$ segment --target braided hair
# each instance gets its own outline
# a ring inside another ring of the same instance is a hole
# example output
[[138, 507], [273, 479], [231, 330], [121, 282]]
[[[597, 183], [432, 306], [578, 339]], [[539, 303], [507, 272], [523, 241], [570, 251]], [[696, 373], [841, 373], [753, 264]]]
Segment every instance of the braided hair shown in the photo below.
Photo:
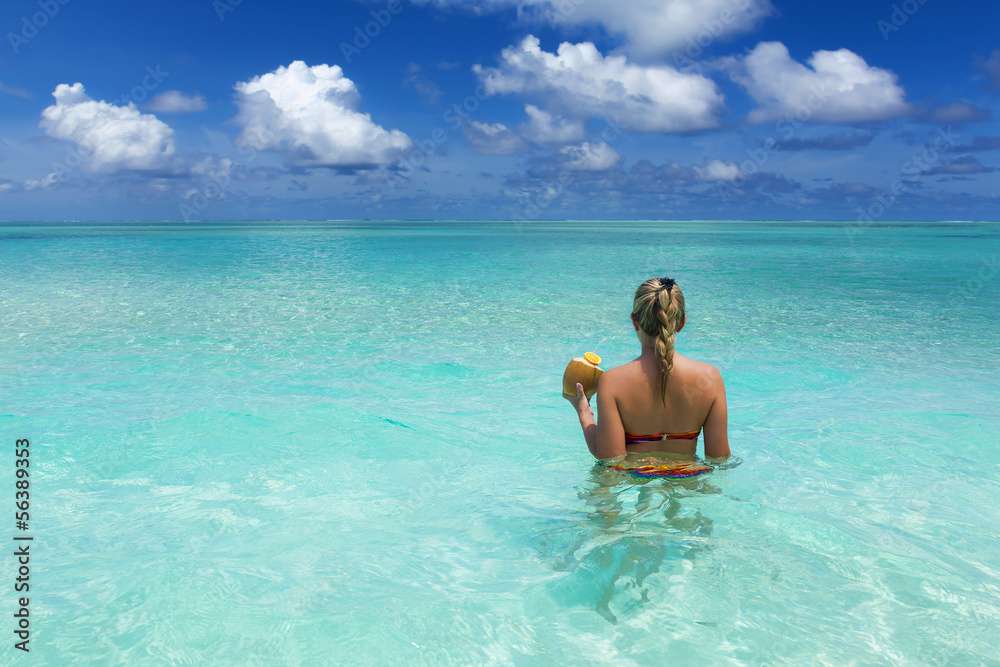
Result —
[[667, 380], [673, 368], [674, 347], [677, 330], [682, 327], [685, 320], [684, 296], [680, 288], [672, 278], [653, 278], [642, 283], [635, 293], [632, 311], [636, 318], [641, 329], [649, 336], [655, 340], [654, 349], [660, 361], [660, 390], [661, 396], [665, 401]]

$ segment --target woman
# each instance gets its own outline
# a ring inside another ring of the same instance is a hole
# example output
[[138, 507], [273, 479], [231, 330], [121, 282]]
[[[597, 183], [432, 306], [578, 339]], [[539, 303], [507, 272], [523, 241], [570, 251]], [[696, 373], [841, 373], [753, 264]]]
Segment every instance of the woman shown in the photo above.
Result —
[[674, 351], [675, 335], [682, 330], [686, 322], [683, 292], [671, 278], [654, 278], [644, 282], [635, 292], [631, 320], [642, 347], [641, 355], [631, 362], [605, 372], [598, 382], [597, 403], [600, 422], [595, 424], [593, 411], [581, 384], [577, 384], [577, 396], [563, 395], [577, 411], [590, 452], [599, 460], [619, 459], [630, 452], [643, 453], [658, 452], [694, 456], [700, 431], [704, 430], [706, 458], [724, 458], [730, 455], [727, 432], [727, 408], [724, 384], [719, 371], [711, 365], [689, 359]]

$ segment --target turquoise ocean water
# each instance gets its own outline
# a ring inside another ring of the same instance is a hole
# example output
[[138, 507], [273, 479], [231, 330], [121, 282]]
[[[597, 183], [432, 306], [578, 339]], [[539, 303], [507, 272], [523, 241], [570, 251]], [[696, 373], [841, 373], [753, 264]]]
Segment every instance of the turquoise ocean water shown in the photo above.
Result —
[[[14, 439], [31, 439], [32, 664], [351, 665], [996, 664], [1000, 631], [1000, 224], [664, 223], [353, 223], [0, 225], [0, 433], [7, 448], [4, 496], [12, 498]], [[681, 353], [719, 366], [728, 386], [731, 446], [741, 465], [690, 480], [638, 483], [593, 466], [571, 407], [559, 395], [565, 362], [597, 346], [607, 368], [639, 353], [628, 317], [632, 292], [643, 279], [674, 276], [686, 293], [689, 321], [677, 344]], [[8, 587], [1, 629], [12, 657], [13, 595]], [[8, 554], [0, 577], [12, 585], [14, 558]]]

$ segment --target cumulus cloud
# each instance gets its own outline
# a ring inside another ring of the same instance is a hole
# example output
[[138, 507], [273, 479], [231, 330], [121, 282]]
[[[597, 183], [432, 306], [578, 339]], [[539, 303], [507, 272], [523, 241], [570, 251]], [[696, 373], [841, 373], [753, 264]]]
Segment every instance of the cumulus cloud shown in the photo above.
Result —
[[540, 144], [560, 144], [578, 141], [584, 137], [585, 132], [584, 121], [577, 119], [568, 119], [555, 116], [528, 103], [524, 108], [530, 120], [519, 127], [520, 134], [528, 140]]
[[147, 106], [149, 110], [159, 113], [177, 114], [203, 111], [208, 107], [203, 95], [197, 94], [188, 96], [177, 90], [167, 90], [155, 96]]
[[355, 84], [344, 75], [340, 67], [322, 64], [309, 67], [301, 60], [269, 73], [235, 85], [239, 113], [236, 120], [243, 128], [238, 141], [256, 149], [283, 153], [290, 164], [302, 167], [337, 167], [352, 168], [392, 163], [412, 147], [412, 140], [400, 130], [388, 131], [373, 121], [370, 115], [359, 111], [361, 100]]
[[439, 6], [458, 6], [477, 13], [515, 7], [522, 19], [565, 26], [600, 25], [610, 34], [623, 39], [626, 48], [633, 56], [645, 59], [682, 50], [695, 40], [701, 41], [723, 39], [750, 31], [775, 10], [768, 0], [630, 0], [626, 3], [619, 0], [413, 0], [419, 4], [433, 4]]
[[622, 157], [606, 142], [600, 141], [595, 143], [584, 142], [578, 146], [567, 146], [560, 150], [562, 168], [573, 171], [603, 171], [618, 165]]
[[572, 24], [599, 23], [611, 33], [623, 35], [629, 52], [638, 57], [644, 58], [671, 53], [685, 48], [694, 40], [723, 38], [752, 31], [774, 9], [769, 0], [631, 0], [624, 2], [618, 0], [570, 0], [577, 5], [575, 10], [563, 14], [558, 8], [566, 6], [565, 2], [551, 3], [555, 8], [550, 17], [557, 23]]
[[470, 146], [476, 153], [491, 155], [507, 155], [525, 152], [529, 149], [529, 145], [523, 138], [503, 124], [499, 123], [488, 124], [470, 120], [463, 124], [463, 131]]
[[719, 182], [720, 181], [734, 181], [740, 178], [741, 174], [739, 166], [732, 162], [713, 159], [706, 162], [705, 167], [699, 166], [694, 166], [693, 169], [699, 180]]
[[796, 114], [814, 122], [843, 123], [877, 121], [911, 115], [914, 109], [905, 101], [905, 92], [896, 82], [898, 77], [890, 71], [870, 66], [858, 55], [846, 49], [834, 51], [815, 51], [807, 62], [808, 67], [793, 60], [785, 46], [778, 42], [761, 42], [743, 59], [727, 60], [731, 77], [746, 89], [762, 107], [751, 112], [747, 120], [752, 123], [763, 123]]
[[539, 146], [563, 145], [581, 141], [585, 134], [585, 123], [579, 119], [568, 119], [550, 114], [528, 103], [526, 110], [528, 121], [512, 129], [501, 123], [488, 124], [470, 120], [463, 124], [463, 130], [470, 146], [476, 153], [494, 155], [506, 155], [520, 153], [526, 153]]
[[50, 137], [75, 142], [85, 156], [85, 165], [89, 170], [108, 173], [126, 170], [156, 170], [166, 167], [168, 159], [174, 153], [173, 130], [153, 115], [140, 113], [132, 102], [127, 106], [118, 106], [89, 98], [81, 82], [71, 85], [59, 84], [54, 91], [55, 104], [43, 110], [40, 125]]
[[677, 133], [709, 129], [719, 126], [717, 115], [722, 107], [722, 98], [714, 82], [699, 74], [683, 74], [668, 66], [642, 66], [628, 62], [625, 56], [603, 56], [592, 43], [561, 43], [556, 54], [543, 51], [537, 38], [529, 35], [520, 44], [503, 49], [500, 66], [496, 68], [473, 67], [488, 94], [511, 94], [519, 96], [537, 96], [546, 102], [547, 112], [574, 118], [599, 117], [614, 119], [624, 128], [644, 132]]

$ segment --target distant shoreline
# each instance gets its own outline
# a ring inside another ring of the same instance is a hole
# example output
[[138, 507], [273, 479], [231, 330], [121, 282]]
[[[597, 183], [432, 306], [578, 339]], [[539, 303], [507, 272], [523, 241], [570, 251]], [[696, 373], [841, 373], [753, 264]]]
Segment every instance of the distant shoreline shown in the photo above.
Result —
[[294, 219], [282, 220], [264, 219], [252, 220], [235, 219], [227, 220], [184, 221], [180, 220], [73, 220], [39, 221], [0, 221], [0, 226], [48, 226], [71, 225], [174, 225], [189, 227], [242, 224], [247, 225], [292, 224], [419, 224], [505, 224], [527, 227], [537, 224], [568, 223], [609, 224], [656, 223], [683, 224], [805, 224], [854, 225], [868, 227], [876, 227], [901, 225], [974, 224], [999, 224], [1000, 220], [885, 220], [874, 222], [859, 222], [855, 220], [813, 220], [723, 219], [714, 220], [628, 219], [541, 219], [527, 222], [502, 219], [365, 219]]

